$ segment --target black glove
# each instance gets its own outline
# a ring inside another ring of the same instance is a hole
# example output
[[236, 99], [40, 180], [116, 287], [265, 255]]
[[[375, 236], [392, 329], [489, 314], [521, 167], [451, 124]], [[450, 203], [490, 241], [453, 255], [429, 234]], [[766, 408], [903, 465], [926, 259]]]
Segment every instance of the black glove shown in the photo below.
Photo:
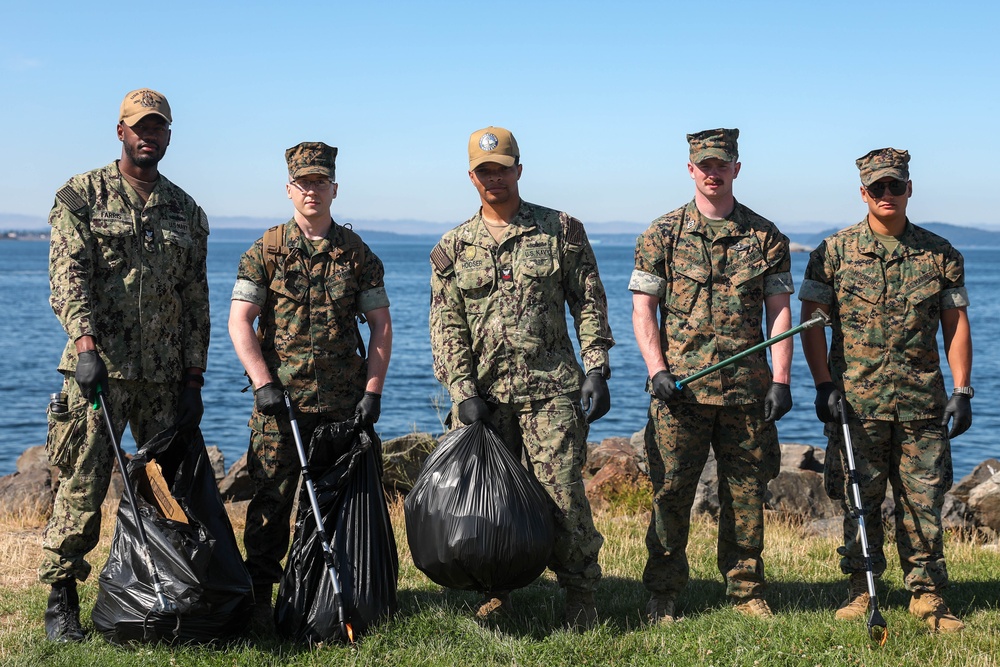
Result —
[[681, 390], [676, 387], [677, 377], [665, 370], [655, 373], [650, 382], [652, 395], [661, 400], [667, 402], [676, 396], [680, 396]]
[[963, 433], [971, 426], [972, 420], [971, 400], [969, 396], [958, 394], [953, 394], [947, 404], [945, 410], [944, 416], [940, 424], [943, 427], [947, 427], [949, 420], [953, 417], [952, 427], [948, 434], [948, 438], [953, 438]]
[[355, 418], [361, 426], [366, 426], [371, 425], [377, 422], [380, 416], [381, 394], [373, 392], [366, 391], [364, 395], [356, 407], [355, 414]]
[[603, 369], [592, 369], [587, 375], [581, 389], [581, 402], [586, 416], [586, 420], [588, 424], [599, 419], [609, 411], [611, 404], [611, 398], [607, 383], [603, 376]]
[[468, 425], [480, 421], [487, 421], [490, 416], [490, 411], [488, 406], [482, 398], [475, 396], [460, 402], [458, 406], [458, 416], [461, 422]]
[[789, 385], [787, 384], [772, 382], [765, 397], [764, 404], [765, 422], [772, 422], [780, 420], [783, 416], [789, 412], [792, 407], [793, 403]]
[[105, 393], [108, 388], [108, 371], [105, 363], [98, 354], [96, 350], [89, 350], [79, 353], [75, 376], [77, 382], [84, 397], [92, 404], [96, 399], [96, 391], [99, 384]]
[[815, 407], [817, 418], [821, 421], [825, 423], [839, 422], [841, 418], [839, 402], [843, 397], [843, 393], [835, 386], [833, 382], [825, 382], [816, 386], [816, 392]]
[[256, 409], [262, 414], [274, 416], [280, 414], [285, 408], [283, 387], [278, 381], [267, 383], [256, 389], [254, 393]]
[[193, 428], [199, 426], [204, 410], [200, 387], [193, 387], [185, 386], [181, 391], [178, 403], [177, 418], [176, 425], [178, 429]]

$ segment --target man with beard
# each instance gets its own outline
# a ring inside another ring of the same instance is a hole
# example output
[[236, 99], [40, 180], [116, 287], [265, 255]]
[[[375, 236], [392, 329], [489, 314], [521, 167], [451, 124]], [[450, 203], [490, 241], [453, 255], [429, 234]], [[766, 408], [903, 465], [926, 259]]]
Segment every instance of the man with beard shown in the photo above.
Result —
[[[611, 404], [606, 380], [610, 375], [608, 351], [614, 344], [608, 319], [607, 302], [595, 257], [582, 223], [568, 214], [526, 202], [519, 197], [518, 182], [522, 172], [517, 143], [509, 130], [489, 126], [470, 135], [468, 176], [480, 196], [481, 208], [472, 218], [445, 234], [432, 253], [430, 328], [435, 376], [446, 388], [455, 406], [452, 416], [467, 425], [482, 420], [490, 422], [519, 460], [523, 451], [532, 470], [553, 501], [556, 512], [556, 538], [550, 566], [566, 593], [565, 620], [570, 627], [587, 630], [598, 622], [594, 594], [602, 574], [597, 558], [604, 539], [595, 528], [580, 469], [586, 458], [588, 424], [606, 414]], [[511, 608], [507, 591], [490, 591], [476, 608], [480, 619]], [[578, 364], [567, 328], [567, 304], [576, 326], [583, 368]]]
[[116, 136], [122, 143], [121, 158], [102, 168], [72, 177], [57, 193], [50, 215], [50, 304], [69, 338], [57, 369], [65, 376], [60, 397], [66, 409], [50, 411], [46, 448], [50, 463], [59, 469], [60, 479], [51, 517], [43, 535], [43, 557], [38, 579], [52, 586], [44, 619], [48, 640], [82, 641], [76, 580], [85, 580], [92, 569], [85, 556], [98, 544], [102, 504], [108, 489], [115, 457], [101, 413], [90, 408], [102, 392], [115, 425], [117, 441], [128, 423], [136, 442], [142, 444], [167, 427], [196, 428], [203, 413], [201, 394], [210, 330], [206, 259], [208, 223], [204, 212], [187, 193], [159, 174], [158, 166], [170, 142], [171, 109], [165, 97], [152, 89], [138, 89], [127, 94], [121, 104]]
[[793, 407], [789, 384], [793, 344], [790, 338], [771, 346], [772, 373], [763, 350], [678, 390], [677, 381], [763, 341], [762, 328], [771, 337], [790, 329], [790, 294], [793, 290], [788, 241], [772, 223], [735, 201], [732, 185], [740, 170], [737, 145], [738, 129], [719, 129], [687, 135], [690, 151], [688, 170], [697, 187], [693, 201], [653, 221], [637, 241], [635, 267], [628, 287], [633, 293], [633, 327], [649, 375], [648, 390], [652, 394], [645, 442], [654, 494], [652, 515], [646, 538], [648, 557], [642, 581], [651, 594], [646, 611], [651, 622], [662, 624], [674, 622], [676, 597], [686, 584], [690, 573], [686, 556], [690, 513], [698, 482], [711, 446], [718, 466], [720, 508], [717, 563], [737, 612], [764, 618], [773, 615], [763, 596], [763, 500], [767, 484], [779, 471], [780, 455], [775, 422]]

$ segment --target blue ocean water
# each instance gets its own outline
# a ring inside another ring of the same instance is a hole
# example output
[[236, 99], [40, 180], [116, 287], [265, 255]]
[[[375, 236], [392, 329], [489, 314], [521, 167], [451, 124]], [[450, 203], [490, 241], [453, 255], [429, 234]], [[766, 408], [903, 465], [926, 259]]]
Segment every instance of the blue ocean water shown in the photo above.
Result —
[[[0, 476], [14, 471], [17, 457], [28, 446], [45, 444], [47, 396], [61, 387], [61, 376], [55, 369], [66, 338], [48, 304], [47, 241], [0, 241], [0, 313], [4, 323], [0, 336]], [[440, 435], [450, 401], [432, 374], [428, 329], [429, 271], [428, 254], [434, 242], [415, 238], [411, 241], [369, 240], [370, 246], [384, 261], [394, 329], [394, 345], [378, 429], [384, 440], [418, 430]], [[245, 241], [210, 240], [208, 265], [212, 307], [212, 337], [204, 392], [205, 412], [202, 427], [207, 444], [221, 448], [228, 466], [245, 452], [249, 435], [247, 424], [253, 395], [240, 392], [247, 383], [226, 332], [229, 301], [239, 257], [253, 239], [248, 236]], [[1000, 395], [996, 370], [1000, 352], [990, 344], [1000, 337], [1000, 249], [966, 249], [967, 284], [972, 303], [969, 313], [975, 346], [973, 428], [952, 443], [957, 480], [986, 458], [1000, 456], [994, 435], [1000, 431], [1000, 413], [993, 403]], [[601, 276], [609, 296], [611, 324], [617, 344], [611, 351], [613, 375], [610, 381], [612, 408], [609, 414], [591, 426], [590, 440], [630, 435], [644, 427], [649, 397], [643, 393], [645, 369], [631, 330], [631, 295], [627, 289], [633, 258], [632, 244], [595, 243]], [[781, 441], [825, 446], [821, 424], [814, 418], [812, 382], [797, 339], [793, 369], [793, 410], [777, 424]], [[793, 256], [793, 275], [798, 288], [808, 256], [797, 252]], [[134, 451], [134, 443], [127, 434], [122, 443], [127, 451]], [[797, 322], [799, 302], [793, 298], [793, 320]]]

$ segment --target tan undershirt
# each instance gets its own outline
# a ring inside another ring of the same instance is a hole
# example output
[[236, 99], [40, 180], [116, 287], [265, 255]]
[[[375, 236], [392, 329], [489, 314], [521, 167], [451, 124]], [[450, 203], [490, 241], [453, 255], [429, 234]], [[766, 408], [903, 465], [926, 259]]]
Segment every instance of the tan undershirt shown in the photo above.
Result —
[[130, 176], [122, 172], [123, 178], [129, 183], [139, 196], [144, 204], [147, 202], [158, 180], [150, 181], [143, 181]]
[[486, 218], [482, 218], [482, 221], [487, 230], [498, 244], [509, 226], [509, 223], [499, 223], [499, 224], [487, 222]]
[[891, 255], [899, 245], [898, 237], [878, 233], [872, 230], [872, 233], [876, 238], [886, 249]]

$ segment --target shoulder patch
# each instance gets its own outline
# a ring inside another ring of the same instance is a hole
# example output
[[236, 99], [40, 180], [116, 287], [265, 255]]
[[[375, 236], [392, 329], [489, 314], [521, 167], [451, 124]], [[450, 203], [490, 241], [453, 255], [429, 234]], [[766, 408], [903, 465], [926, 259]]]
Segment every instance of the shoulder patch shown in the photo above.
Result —
[[435, 246], [430, 255], [430, 259], [436, 270], [440, 273], [444, 273], [448, 268], [452, 266], [452, 259], [447, 255], [440, 243]]
[[87, 208], [87, 204], [83, 199], [71, 186], [67, 184], [56, 193], [56, 198], [61, 202], [75, 214], [79, 217], [83, 210]]
[[582, 245], [585, 238], [585, 231], [582, 222], [573, 217], [569, 217], [566, 223], [565, 236], [566, 242], [572, 245]]

